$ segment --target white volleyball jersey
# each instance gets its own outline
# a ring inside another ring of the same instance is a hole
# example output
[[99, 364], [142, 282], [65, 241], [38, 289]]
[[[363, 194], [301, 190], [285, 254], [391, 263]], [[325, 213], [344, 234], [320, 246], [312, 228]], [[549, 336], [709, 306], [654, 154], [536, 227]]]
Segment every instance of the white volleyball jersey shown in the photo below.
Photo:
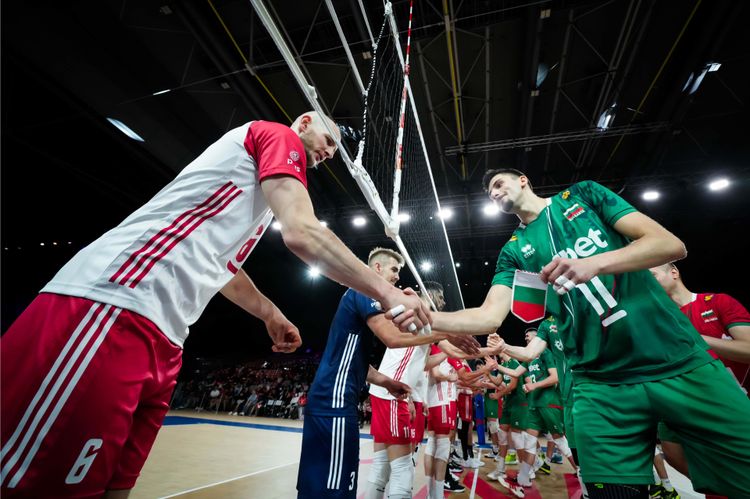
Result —
[[428, 376], [427, 372], [423, 370], [421, 374], [418, 377], [417, 383], [412, 392], [412, 400], [415, 402], [425, 403], [427, 399], [428, 381]]
[[[428, 391], [427, 401], [428, 407], [436, 407], [449, 404], [452, 400], [457, 400], [454, 396], [455, 390], [455, 383], [447, 381], [437, 381], [434, 377], [429, 376]], [[456, 371], [453, 367], [446, 359], [439, 364], [438, 369], [443, 376], [448, 376]]]
[[[412, 396], [419, 380], [420, 375], [424, 370], [427, 355], [430, 348], [430, 344], [420, 346], [400, 348], [390, 348], [386, 349], [379, 367], [378, 371], [383, 374], [395, 380], [403, 382], [412, 388]], [[370, 394], [382, 399], [389, 400], [395, 399], [385, 388], [371, 384], [369, 391]]]
[[188, 327], [198, 319], [212, 297], [226, 285], [237, 272], [274, 217], [261, 191], [261, 180], [272, 175], [288, 175], [297, 178], [306, 186], [306, 155], [302, 142], [293, 130], [279, 123], [255, 121], [231, 130], [210, 146], [149, 201], [119, 224], [75, 255], [41, 291], [86, 298], [133, 311], [151, 320], [175, 345], [182, 346], [188, 334]]

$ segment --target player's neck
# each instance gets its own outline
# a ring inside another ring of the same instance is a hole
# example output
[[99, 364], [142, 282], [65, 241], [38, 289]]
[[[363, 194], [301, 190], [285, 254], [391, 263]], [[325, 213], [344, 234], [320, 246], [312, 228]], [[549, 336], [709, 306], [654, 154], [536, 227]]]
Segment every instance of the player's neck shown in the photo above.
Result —
[[540, 214], [548, 204], [546, 199], [540, 197], [533, 193], [529, 193], [519, 207], [515, 210], [515, 213], [519, 218], [523, 224], [527, 225], [537, 219]]
[[682, 284], [678, 284], [675, 290], [670, 296], [677, 305], [681, 307], [689, 303], [693, 300], [693, 293], [689, 290]]

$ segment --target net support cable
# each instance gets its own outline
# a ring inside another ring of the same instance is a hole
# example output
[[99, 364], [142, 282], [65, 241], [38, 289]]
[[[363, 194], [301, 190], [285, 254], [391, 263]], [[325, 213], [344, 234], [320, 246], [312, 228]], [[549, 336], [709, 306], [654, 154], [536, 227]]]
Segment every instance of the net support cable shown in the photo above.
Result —
[[[328, 120], [322, 120], [324, 125], [336, 143], [347, 169], [360, 188], [371, 209], [375, 212], [385, 227], [387, 235], [395, 242], [407, 265], [421, 289], [425, 289], [424, 283], [402, 239], [398, 234], [399, 224], [396, 209], [394, 217], [388, 212], [370, 176], [361, 163], [364, 140], [359, 143], [357, 158], [353, 161]], [[318, 101], [316, 87], [308, 82], [262, 0], [250, 0], [251, 4], [269, 33], [305, 97], [314, 110], [322, 116], [326, 115]], [[386, 24], [390, 23], [391, 31], [395, 39], [399, 58], [404, 74], [404, 96], [408, 95], [426, 162], [435, 200], [439, 209], [439, 203], [423, 137], [413, 97], [403, 56], [398, 41], [398, 33], [393, 16], [390, 2], [388, 1], [381, 36]], [[337, 22], [337, 29], [359, 82], [361, 82], [348, 49], [348, 44]], [[458, 283], [452, 253], [448, 251], [450, 262], [455, 282]], [[444, 223], [441, 219], [443, 234], [447, 245], [448, 239]], [[335, 22], [336, 16], [330, 1], [326, 0]], [[458, 293], [461, 308], [465, 307], [459, 288]], [[427, 293], [424, 293], [434, 309], [434, 304]], [[375, 64], [375, 55], [373, 55], [373, 68]], [[367, 100], [367, 89], [363, 93]], [[377, 49], [376, 44], [373, 49]]]

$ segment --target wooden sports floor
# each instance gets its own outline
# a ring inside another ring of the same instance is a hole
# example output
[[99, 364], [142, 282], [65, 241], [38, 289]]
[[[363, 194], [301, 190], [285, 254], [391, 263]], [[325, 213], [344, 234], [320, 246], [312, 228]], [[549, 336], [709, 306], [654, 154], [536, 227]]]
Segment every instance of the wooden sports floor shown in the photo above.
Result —
[[[272, 418], [243, 417], [192, 411], [171, 411], [166, 419], [138, 481], [130, 496], [134, 499], [170, 498], [175, 497], [190, 499], [239, 498], [296, 498], [296, 484], [302, 436], [302, 422]], [[526, 497], [532, 499], [579, 499], [581, 495], [578, 483], [568, 463], [564, 465], [552, 465], [553, 474], [538, 476], [534, 488], [527, 490]], [[485, 476], [495, 468], [491, 458], [484, 458], [485, 466], [476, 470], [465, 470], [461, 477], [466, 492], [445, 495], [457, 499], [474, 497], [500, 499], [512, 496], [496, 481], [491, 480]], [[360, 457], [358, 498], [363, 498], [372, 454], [372, 441], [369, 435], [369, 428], [365, 426], [360, 435]], [[415, 480], [414, 498], [426, 498], [426, 489], [421, 452]], [[703, 496], [685, 491], [678, 486], [683, 499], [695, 499]], [[512, 474], [518, 466], [510, 466], [509, 470]]]

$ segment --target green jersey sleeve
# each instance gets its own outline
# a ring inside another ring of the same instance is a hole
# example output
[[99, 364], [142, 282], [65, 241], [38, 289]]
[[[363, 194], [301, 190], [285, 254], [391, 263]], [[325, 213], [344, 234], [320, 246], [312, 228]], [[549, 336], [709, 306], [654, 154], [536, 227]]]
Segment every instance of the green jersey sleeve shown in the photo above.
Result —
[[504, 285], [512, 289], [515, 270], [519, 268], [515, 254], [517, 251], [517, 237], [515, 233], [503, 247], [498, 257], [496, 265], [495, 274], [492, 281], [492, 285]]
[[576, 189], [579, 196], [597, 210], [603, 221], [612, 227], [622, 216], [637, 211], [635, 208], [618, 195], [605, 187], [593, 181], [583, 181], [574, 185], [571, 190]]

